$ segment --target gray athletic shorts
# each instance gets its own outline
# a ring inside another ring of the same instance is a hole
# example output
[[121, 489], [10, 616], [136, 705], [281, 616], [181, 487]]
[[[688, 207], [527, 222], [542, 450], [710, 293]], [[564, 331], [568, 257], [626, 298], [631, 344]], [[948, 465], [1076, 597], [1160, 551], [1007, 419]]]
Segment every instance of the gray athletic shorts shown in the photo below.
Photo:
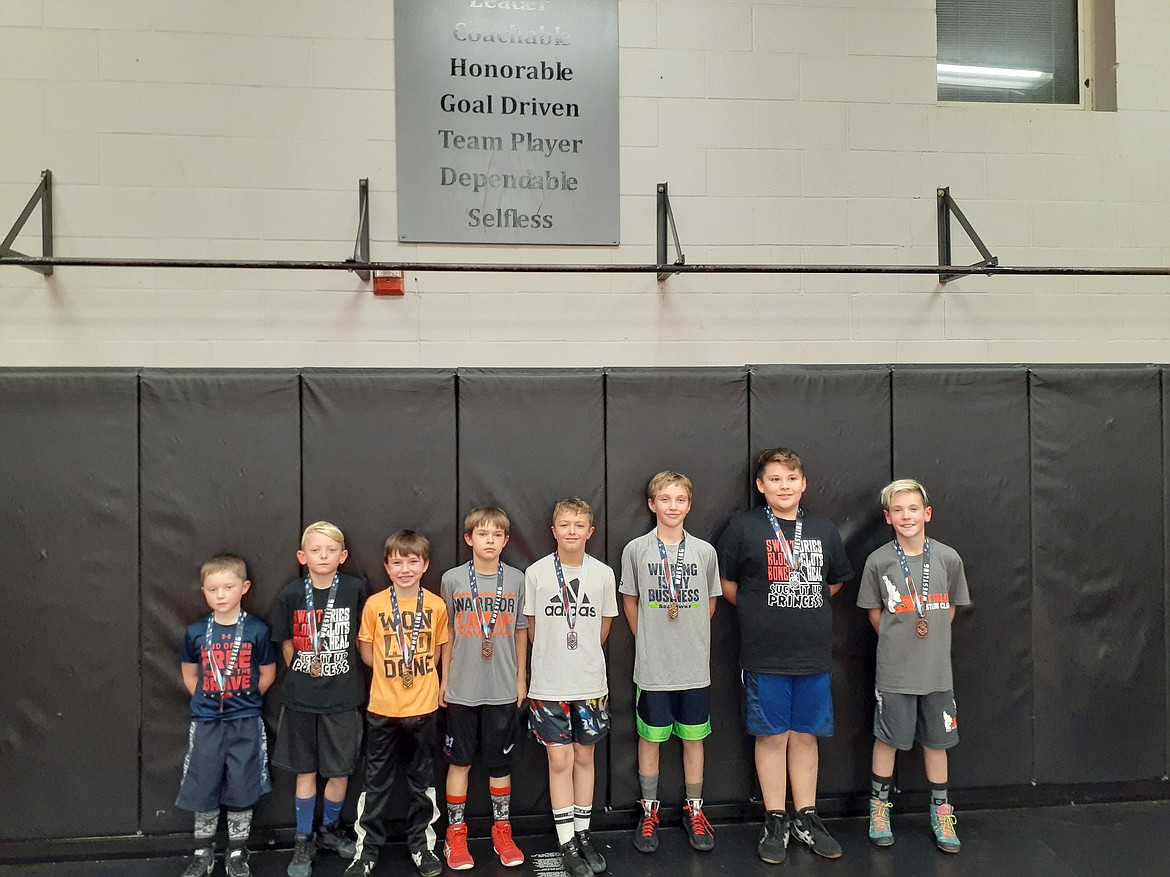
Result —
[[959, 743], [957, 728], [957, 713], [953, 690], [920, 695], [883, 692], [875, 690], [874, 734], [876, 738], [899, 750], [910, 750], [916, 740], [927, 748], [948, 749]]

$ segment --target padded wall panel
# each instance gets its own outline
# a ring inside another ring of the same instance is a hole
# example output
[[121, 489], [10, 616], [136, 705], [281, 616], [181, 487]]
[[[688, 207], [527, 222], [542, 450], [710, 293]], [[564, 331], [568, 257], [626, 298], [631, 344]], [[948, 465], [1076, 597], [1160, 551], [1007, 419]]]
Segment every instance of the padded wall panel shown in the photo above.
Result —
[[[1025, 785], [1032, 779], [1032, 705], [1030, 508], [1027, 373], [1024, 368], [896, 368], [893, 373], [894, 478], [917, 477], [927, 489], [934, 513], [926, 534], [955, 548], [964, 560], [973, 605], [956, 616], [952, 648], [961, 745], [950, 755], [951, 786]], [[897, 771], [898, 785], [904, 789], [926, 789], [921, 757], [916, 751], [899, 755]]]
[[[337, 524], [345, 534], [349, 556], [343, 568], [352, 574], [367, 577], [375, 591], [385, 589], [389, 582], [382, 563], [385, 538], [400, 528], [422, 531], [432, 542], [431, 564], [424, 578], [425, 586], [437, 593], [442, 571], [454, 563], [455, 543], [452, 537], [456, 519], [456, 444], [455, 377], [453, 371], [408, 370], [390, 371], [313, 370], [302, 373], [302, 441], [304, 525], [323, 518]], [[404, 819], [407, 801], [405, 794], [392, 807], [391, 818]], [[355, 803], [362, 786], [360, 772], [350, 784], [348, 799]], [[441, 799], [444, 773], [440, 760], [435, 775]]]
[[[209, 556], [227, 551], [246, 559], [253, 588], [244, 598], [244, 609], [265, 617], [282, 583], [298, 571], [295, 554], [301, 528], [299, 377], [295, 372], [147, 371], [141, 377], [141, 542], [143, 621], [142, 823], [145, 832], [190, 831], [190, 814], [174, 807], [187, 739], [189, 699], [181, 680], [177, 657], [185, 626], [209, 611], [199, 588], [199, 567]], [[257, 811], [256, 825], [287, 824], [291, 805], [291, 778], [276, 772], [274, 793], [262, 799]], [[269, 713], [276, 698], [269, 697]]]
[[137, 374], [130, 371], [0, 371], [0, 525], [12, 549], [0, 589], [6, 609], [0, 703], [0, 839], [20, 840], [135, 833], [138, 828], [137, 765], [138, 684], [137, 451]]
[[1094, 368], [1036, 368], [1031, 381], [1033, 548], [1033, 662], [1035, 677], [1036, 779], [1044, 784], [1122, 781], [1162, 776], [1166, 763], [1165, 594], [1163, 555], [1162, 443], [1160, 370], [1154, 367]]
[[[857, 583], [867, 555], [886, 538], [884, 522], [874, 498], [889, 479], [892, 457], [890, 371], [881, 367], [754, 367], [750, 379], [750, 443], [753, 468], [744, 474], [754, 480], [754, 457], [767, 447], [788, 446], [799, 453], [806, 469], [807, 489], [803, 503], [810, 510], [827, 515], [838, 525], [856, 575], [834, 597], [834, 658], [833, 685], [836, 735], [821, 742], [819, 795], [851, 793], [867, 786], [872, 745], [874, 638], [865, 613], [856, 607]], [[752, 480], [753, 502], [759, 500]]]
[[[595, 532], [586, 550], [605, 561], [606, 519], [604, 376], [600, 370], [464, 370], [458, 372], [459, 442], [459, 516], [479, 505], [499, 505], [509, 514], [512, 524], [510, 542], [503, 555], [505, 562], [521, 569], [556, 547], [550, 531], [552, 508], [558, 499], [575, 494], [590, 503], [595, 513]], [[547, 758], [529, 734], [525, 734], [520, 758], [514, 769], [513, 798], [517, 812], [548, 812]], [[595, 803], [599, 807], [608, 802], [608, 744], [602, 744], [596, 754]], [[468, 805], [475, 815], [489, 812], [485, 777], [478, 768], [473, 770]], [[464, 546], [459, 560], [466, 561], [471, 555]]]
[[[653, 528], [656, 520], [646, 505], [646, 486], [652, 475], [667, 468], [681, 472], [692, 480], [695, 492], [686, 526], [689, 533], [713, 543], [735, 509], [743, 507], [746, 498], [742, 475], [747, 446], [747, 375], [744, 369], [613, 370], [607, 374], [607, 478], [609, 502], [608, 558], [620, 577], [621, 554], [627, 542]], [[731, 803], [746, 800], [753, 791], [752, 753], [742, 727], [738, 661], [738, 630], [733, 609], [720, 599], [712, 625], [712, 735], [707, 739], [704, 796], [710, 803]], [[611, 804], [617, 808], [630, 807], [641, 797], [638, 782], [633, 676], [634, 640], [623, 616], [615, 624], [610, 640], [609, 658], [612, 755]], [[661, 748], [659, 797], [672, 808], [683, 801], [683, 781], [680, 743], [674, 738]]]

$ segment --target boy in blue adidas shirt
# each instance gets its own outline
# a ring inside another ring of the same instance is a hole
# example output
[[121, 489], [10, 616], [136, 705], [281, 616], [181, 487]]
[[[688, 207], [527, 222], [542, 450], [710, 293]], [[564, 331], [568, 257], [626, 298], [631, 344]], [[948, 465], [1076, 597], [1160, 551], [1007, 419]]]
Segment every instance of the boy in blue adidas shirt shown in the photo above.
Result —
[[237, 556], [224, 554], [211, 558], [201, 567], [201, 588], [212, 613], [188, 626], [180, 655], [183, 682], [191, 696], [191, 725], [180, 790], [175, 806], [194, 812], [196, 851], [181, 877], [208, 877], [214, 868], [214, 840], [221, 806], [227, 808], [229, 844], [226, 866], [228, 877], [250, 877], [247, 844], [254, 803], [271, 788], [267, 764], [267, 748], [262, 715], [263, 695], [276, 676], [275, 656], [267, 624], [241, 609], [242, 596], [250, 589], [245, 563]]

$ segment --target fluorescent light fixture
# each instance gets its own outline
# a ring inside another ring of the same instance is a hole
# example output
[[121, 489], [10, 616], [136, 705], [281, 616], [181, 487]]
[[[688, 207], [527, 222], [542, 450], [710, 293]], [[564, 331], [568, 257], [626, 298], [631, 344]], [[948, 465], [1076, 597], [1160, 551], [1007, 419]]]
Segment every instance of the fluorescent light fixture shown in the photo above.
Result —
[[1020, 90], [1032, 90], [1052, 81], [1053, 73], [1035, 70], [1003, 68], [937, 63], [937, 82], [942, 85]]

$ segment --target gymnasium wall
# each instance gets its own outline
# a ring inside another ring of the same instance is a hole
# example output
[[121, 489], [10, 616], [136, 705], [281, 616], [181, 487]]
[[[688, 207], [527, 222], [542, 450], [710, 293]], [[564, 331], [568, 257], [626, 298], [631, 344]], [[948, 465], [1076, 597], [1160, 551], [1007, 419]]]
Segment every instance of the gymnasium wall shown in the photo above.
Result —
[[[621, 246], [615, 248], [446, 246], [398, 243], [395, 94], [393, 1], [304, 2], [207, 0], [5, 0], [0, 9], [0, 236], [19, 213], [46, 167], [53, 170], [58, 256], [342, 260], [354, 251], [358, 179], [369, 178], [373, 258], [385, 261], [624, 264], [655, 262], [655, 184], [667, 181], [686, 263], [935, 264], [935, 190], [946, 185], [1003, 265], [1164, 266], [1170, 263], [1170, 177], [1164, 170], [1170, 123], [1170, 4], [1159, 0], [1117, 2], [1117, 112], [1034, 105], [939, 103], [936, 99], [936, 20], [933, 0], [619, 0]], [[718, 366], [748, 362], [841, 363], [1170, 362], [1168, 278], [970, 277], [939, 287], [936, 276], [676, 276], [659, 285], [653, 275], [407, 274], [404, 298], [379, 299], [347, 273], [59, 269], [51, 281], [19, 268], [0, 268], [0, 365], [259, 368]], [[955, 226], [955, 261], [976, 262], [979, 256]], [[16, 248], [39, 253], [36, 215]]]
[[[877, 366], [515, 370], [0, 370], [0, 528], [10, 537], [4, 671], [0, 678], [0, 853], [56, 841], [145, 834], [130, 845], [189, 830], [189, 816], [173, 807], [185, 742], [187, 703], [175, 659], [184, 626], [207, 610], [198, 588], [198, 564], [223, 549], [245, 556], [254, 584], [245, 604], [266, 614], [281, 584], [298, 573], [294, 553], [303, 523], [326, 517], [344, 528], [351, 553], [347, 567], [381, 585], [380, 542], [399, 526], [419, 527], [435, 541], [428, 586], [467, 554], [460, 540], [461, 514], [476, 503], [501, 503], [515, 523], [506, 559], [520, 567], [553, 549], [547, 521], [556, 498], [579, 493], [598, 511], [592, 552], [617, 565], [623, 544], [651, 527], [643, 485], [659, 468], [679, 468], [696, 483], [690, 531], [714, 541], [731, 514], [753, 502], [749, 458], [767, 445], [793, 445], [804, 457], [809, 484], [805, 504], [837, 521], [855, 570], [888, 535], [875, 497], [891, 476], [920, 476], [932, 494], [931, 535], [956, 547], [965, 560], [974, 603], [956, 622], [954, 650], [962, 743], [952, 756], [952, 786], [973, 799], [1011, 801], [1027, 790], [1080, 796], [1165, 794], [1167, 763], [1166, 520], [1164, 370], [1163, 366]], [[875, 638], [856, 599], [856, 578], [834, 599], [836, 735], [822, 744], [821, 792], [829, 813], [857, 808], [868, 779]], [[750, 742], [740, 726], [735, 612], [721, 601], [713, 622], [713, 737], [709, 740], [706, 796], [711, 806], [735, 808], [756, 797]], [[608, 645], [614, 731], [598, 755], [598, 805], [628, 811], [637, 797], [630, 632], [619, 618]], [[547, 812], [545, 756], [529, 739], [515, 774], [515, 810], [542, 818]], [[290, 826], [292, 782], [278, 771], [275, 791], [259, 804], [258, 826]], [[682, 785], [676, 747], [663, 758], [662, 798], [677, 802]], [[916, 755], [899, 762], [899, 786], [912, 793], [925, 787]], [[486, 813], [486, 794], [474, 783], [471, 810]]]

